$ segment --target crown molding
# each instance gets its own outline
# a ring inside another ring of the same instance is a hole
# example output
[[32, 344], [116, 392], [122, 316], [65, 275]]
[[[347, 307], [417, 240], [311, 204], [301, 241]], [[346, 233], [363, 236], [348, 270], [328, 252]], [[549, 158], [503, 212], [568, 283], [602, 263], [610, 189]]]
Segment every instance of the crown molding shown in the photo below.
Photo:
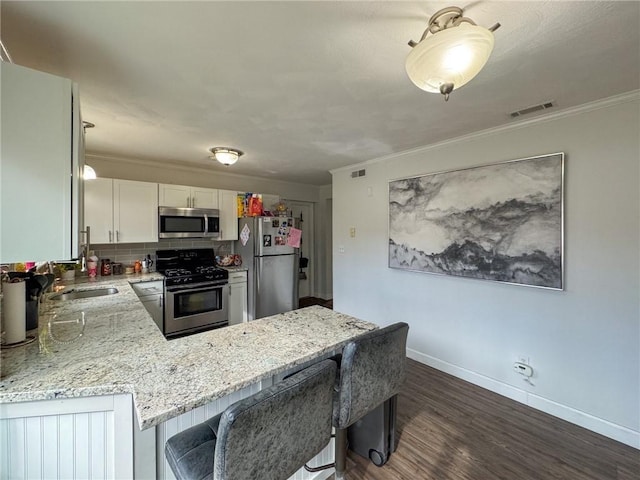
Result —
[[613, 96], [555, 112], [542, 115], [529, 119], [518, 120], [508, 124], [486, 129], [430, 144], [368, 160], [366, 161], [330, 170], [331, 174], [348, 171], [369, 165], [375, 164], [415, 153], [424, 152], [452, 144], [499, 133], [528, 127], [532, 125], [551, 121], [617, 105], [640, 100], [640, 89], [629, 92]]
[[297, 182], [292, 182], [281, 180], [275, 178], [256, 175], [246, 175], [228, 172], [223, 172], [202, 166], [175, 161], [170, 164], [160, 163], [156, 161], [145, 159], [126, 157], [120, 157], [105, 155], [97, 153], [85, 153], [85, 163], [90, 163], [91, 158], [92, 159], [118, 163], [125, 165], [137, 165], [145, 167], [162, 168], [193, 173], [201, 173], [242, 180], [259, 180], [276, 184], [301, 186], [302, 185], [318, 189], [322, 186], [311, 184], [304, 184]]

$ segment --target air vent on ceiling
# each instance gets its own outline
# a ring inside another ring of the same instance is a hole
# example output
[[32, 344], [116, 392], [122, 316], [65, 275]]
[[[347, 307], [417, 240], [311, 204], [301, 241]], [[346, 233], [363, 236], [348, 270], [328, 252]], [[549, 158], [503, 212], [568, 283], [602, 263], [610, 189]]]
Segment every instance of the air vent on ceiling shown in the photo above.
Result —
[[362, 170], [353, 171], [351, 174], [351, 178], [355, 178], [362, 177], [366, 175], [366, 170], [364, 169], [360, 169]]
[[550, 108], [555, 106], [552, 100], [541, 104], [532, 106], [510, 113], [511, 118], [516, 118], [525, 115]]

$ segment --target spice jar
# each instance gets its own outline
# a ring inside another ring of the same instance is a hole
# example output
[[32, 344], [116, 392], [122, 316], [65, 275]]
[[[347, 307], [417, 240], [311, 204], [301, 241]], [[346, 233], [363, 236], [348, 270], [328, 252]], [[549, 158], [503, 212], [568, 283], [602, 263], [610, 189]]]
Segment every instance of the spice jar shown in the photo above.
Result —
[[104, 276], [110, 276], [111, 274], [111, 264], [110, 259], [103, 259], [101, 262], [101, 275]]
[[136, 260], [134, 264], [134, 272], [137, 273], [141, 273], [142, 268], [142, 264], [140, 260]]

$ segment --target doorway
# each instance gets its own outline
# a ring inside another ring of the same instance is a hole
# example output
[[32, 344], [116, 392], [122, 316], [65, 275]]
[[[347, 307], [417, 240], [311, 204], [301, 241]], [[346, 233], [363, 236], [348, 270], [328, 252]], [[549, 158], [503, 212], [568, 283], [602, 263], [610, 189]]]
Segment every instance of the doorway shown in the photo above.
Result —
[[315, 290], [314, 277], [315, 268], [314, 239], [314, 204], [310, 202], [298, 201], [288, 201], [287, 199], [286, 204], [291, 209], [294, 219], [294, 225], [302, 231], [301, 243], [298, 251], [299, 257], [299, 263], [301, 267], [305, 264], [304, 259], [308, 259], [304, 268], [299, 268], [298, 277], [298, 284], [299, 298], [312, 297]]

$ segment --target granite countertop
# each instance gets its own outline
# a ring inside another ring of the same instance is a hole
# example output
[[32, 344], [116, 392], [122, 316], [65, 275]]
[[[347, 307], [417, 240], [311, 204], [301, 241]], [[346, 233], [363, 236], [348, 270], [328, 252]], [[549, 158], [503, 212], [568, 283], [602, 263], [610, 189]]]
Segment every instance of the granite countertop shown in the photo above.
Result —
[[136, 276], [103, 278], [82, 288], [103, 288], [110, 285], [119, 289], [118, 294], [88, 299], [57, 302], [47, 299], [41, 314], [37, 341], [23, 347], [2, 350], [2, 375], [0, 379], [0, 403], [29, 401], [113, 394], [132, 394], [140, 428], [146, 429], [259, 381], [340, 348], [351, 339], [378, 326], [319, 306], [310, 307], [250, 322], [167, 341], [130, 287], [130, 283], [159, 279], [158, 274]]
[[244, 266], [231, 266], [227, 267], [220, 267], [223, 268], [231, 273], [234, 272], [244, 272], [248, 271], [248, 267]]

